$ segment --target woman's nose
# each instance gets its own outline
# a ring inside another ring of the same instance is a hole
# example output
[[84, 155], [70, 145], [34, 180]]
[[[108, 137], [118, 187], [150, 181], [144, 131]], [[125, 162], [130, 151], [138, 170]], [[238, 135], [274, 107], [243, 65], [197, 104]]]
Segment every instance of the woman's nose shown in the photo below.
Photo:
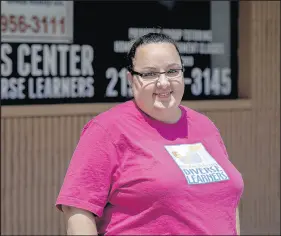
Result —
[[160, 74], [159, 78], [157, 82], [157, 85], [160, 87], [165, 88], [169, 86], [170, 84], [170, 83], [165, 74]]

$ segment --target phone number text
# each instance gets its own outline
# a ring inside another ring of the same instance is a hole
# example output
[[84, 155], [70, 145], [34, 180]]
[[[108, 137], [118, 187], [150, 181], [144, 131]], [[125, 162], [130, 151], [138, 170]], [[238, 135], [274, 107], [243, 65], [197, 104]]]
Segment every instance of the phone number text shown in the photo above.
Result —
[[65, 33], [65, 17], [58, 17], [60, 18], [53, 16], [54, 17], [46, 16], [38, 16], [34, 15], [30, 16], [20, 15], [12, 15], [1, 14], [1, 32], [3, 33], [16, 34], [21, 33], [19, 34], [30, 33], [39, 34], [39, 33], [56, 35], [57, 34], [61, 35]]

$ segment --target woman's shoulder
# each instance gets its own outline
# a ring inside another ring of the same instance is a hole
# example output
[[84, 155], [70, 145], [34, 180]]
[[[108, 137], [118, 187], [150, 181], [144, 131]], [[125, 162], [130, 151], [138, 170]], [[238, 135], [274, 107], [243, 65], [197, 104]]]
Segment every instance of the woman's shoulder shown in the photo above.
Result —
[[108, 129], [113, 126], [117, 126], [115, 125], [120, 123], [125, 122], [126, 118], [127, 117], [134, 114], [134, 106], [133, 101], [128, 101], [116, 105], [107, 110], [103, 112], [98, 114], [90, 119], [85, 126], [88, 126], [93, 123], [97, 124], [102, 127]]
[[218, 129], [212, 118], [208, 116], [202, 112], [188, 107], [186, 106], [181, 105], [181, 108], [186, 112], [186, 116], [190, 125], [206, 129], [210, 129], [214, 131], [217, 131]]

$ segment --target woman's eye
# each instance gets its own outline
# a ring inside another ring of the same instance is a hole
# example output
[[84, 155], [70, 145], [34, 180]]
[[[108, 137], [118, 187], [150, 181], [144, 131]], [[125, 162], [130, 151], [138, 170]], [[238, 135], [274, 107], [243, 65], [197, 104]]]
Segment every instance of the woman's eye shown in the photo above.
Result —
[[170, 69], [172, 70], [170, 70], [166, 73], [176, 73], [178, 71], [176, 70]]
[[168, 72], [167, 70], [167, 75], [169, 75], [174, 76], [179, 74], [179, 70], [169, 70]]
[[152, 72], [150, 73], [144, 73], [143, 76], [145, 77], [149, 77], [157, 75], [157, 74]]

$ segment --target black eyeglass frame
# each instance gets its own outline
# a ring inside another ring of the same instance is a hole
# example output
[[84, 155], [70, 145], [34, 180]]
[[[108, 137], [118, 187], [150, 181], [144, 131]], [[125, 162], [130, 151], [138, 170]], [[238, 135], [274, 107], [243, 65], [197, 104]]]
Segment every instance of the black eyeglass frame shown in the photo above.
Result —
[[[146, 74], [148, 73], [142, 73], [135, 71], [131, 69], [127, 70], [133, 75], [137, 75], [142, 77]], [[147, 72], [150, 73], [154, 73], [158, 74], [157, 78], [158, 77], [162, 74], [166, 74], [169, 70], [168, 71], [160, 72]], [[183, 74], [184, 70], [185, 72], [184, 67], [180, 68], [174, 69], [169, 69], [171, 70], [182, 71]]]

